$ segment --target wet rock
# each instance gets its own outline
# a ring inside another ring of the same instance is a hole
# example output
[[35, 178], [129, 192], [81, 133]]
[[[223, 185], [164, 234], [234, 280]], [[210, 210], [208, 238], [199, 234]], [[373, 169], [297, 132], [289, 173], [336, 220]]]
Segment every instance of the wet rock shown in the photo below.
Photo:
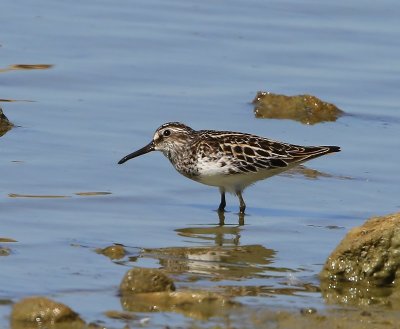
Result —
[[3, 112], [2, 108], [0, 106], [0, 136], [2, 136], [14, 126], [8, 119]]
[[0, 73], [2, 73], [14, 70], [26, 70], [49, 69], [53, 67], [55, 65], [49, 64], [12, 64], [14, 65], [10, 65], [6, 68], [0, 68]]
[[102, 249], [96, 249], [96, 252], [100, 254], [102, 254], [110, 258], [111, 259], [120, 259], [126, 256], [126, 252], [123, 246], [121, 245], [113, 245]]
[[15, 65], [10, 65], [9, 68], [11, 70], [28, 70], [45, 69], [49, 69], [53, 67], [55, 65], [49, 64], [13, 64]]
[[310, 307], [306, 308], [301, 308], [300, 310], [300, 314], [305, 315], [310, 315], [318, 313], [316, 312], [318, 311], [314, 308]]
[[271, 93], [269, 92], [258, 92], [254, 100], [253, 99], [255, 117], [259, 118], [282, 119], [289, 119], [312, 125], [317, 123], [329, 121], [335, 121], [345, 113], [342, 111], [333, 104], [322, 101], [316, 97], [311, 95], [305, 95], [289, 96]]
[[332, 253], [326, 262], [320, 275], [322, 280], [329, 280], [333, 282], [356, 282], [369, 285], [382, 286], [399, 283], [400, 257], [400, 213], [385, 216], [371, 218], [362, 225], [351, 230]]
[[151, 312], [155, 311], [160, 312], [177, 312], [185, 314], [186, 316], [203, 319], [207, 319], [212, 316], [226, 312], [227, 308], [239, 304], [233, 302], [228, 298], [221, 295], [210, 292], [189, 290], [183, 291], [175, 291], [175, 286], [172, 280], [165, 275], [162, 271], [155, 269], [139, 268], [135, 268], [128, 271], [122, 281], [120, 286], [121, 298], [121, 304], [124, 310], [131, 312]]
[[175, 286], [172, 280], [161, 271], [157, 269], [141, 268], [133, 268], [126, 273], [120, 285], [121, 294], [134, 293], [147, 293], [154, 292], [173, 291], [175, 290]]
[[382, 304], [400, 305], [400, 296], [398, 290], [400, 282], [400, 213], [385, 216], [371, 218], [362, 225], [351, 230], [332, 253], [327, 260], [320, 275], [321, 281], [321, 289], [326, 300], [330, 302], [334, 302], [359, 305]]
[[85, 325], [84, 321], [80, 319], [78, 314], [65, 305], [43, 297], [29, 297], [20, 301], [14, 305], [11, 315], [11, 320], [12, 328], [44, 328], [51, 324], [53, 329], [58, 327], [53, 327], [54, 324], [65, 325], [64, 328], [83, 328]]
[[16, 242], [18, 241], [11, 238], [1, 237], [0, 237], [0, 242]]

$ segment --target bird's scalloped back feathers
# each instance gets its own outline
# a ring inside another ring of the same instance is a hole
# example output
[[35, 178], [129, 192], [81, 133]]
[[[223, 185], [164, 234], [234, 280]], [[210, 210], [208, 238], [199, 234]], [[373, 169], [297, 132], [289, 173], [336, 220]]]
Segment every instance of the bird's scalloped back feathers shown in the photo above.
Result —
[[246, 134], [224, 131], [216, 131], [205, 130], [197, 132], [202, 136], [197, 140], [198, 150], [203, 150], [209, 148], [219, 151], [214, 156], [217, 158], [223, 156], [225, 160], [231, 163], [235, 169], [229, 174], [240, 173], [256, 173], [263, 169], [267, 169], [284, 168], [296, 163], [300, 163], [323, 155], [328, 153], [341, 151], [338, 146], [302, 146], [285, 143], [280, 142], [250, 134]]

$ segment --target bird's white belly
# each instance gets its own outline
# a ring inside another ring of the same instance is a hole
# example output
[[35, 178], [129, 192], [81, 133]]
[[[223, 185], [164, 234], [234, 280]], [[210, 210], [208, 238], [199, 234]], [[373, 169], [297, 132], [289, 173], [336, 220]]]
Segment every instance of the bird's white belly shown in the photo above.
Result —
[[268, 178], [276, 174], [273, 170], [264, 170], [264, 172], [256, 173], [231, 174], [223, 175], [218, 174], [214, 175], [204, 175], [193, 178], [197, 181], [206, 185], [221, 187], [226, 191], [231, 193], [235, 193], [238, 191], [243, 191], [247, 187], [251, 185], [260, 180]]
[[[175, 168], [183, 175], [193, 180], [206, 185], [219, 187], [220, 188], [227, 192], [234, 193], [242, 191], [247, 187], [253, 184], [259, 180], [263, 180], [280, 173], [290, 168], [291, 166], [281, 168], [267, 169], [261, 169], [257, 172], [239, 173], [232, 173], [232, 169], [236, 169], [230, 162], [228, 159], [221, 157], [218, 161], [200, 158], [199, 157], [196, 166], [196, 173], [195, 175], [190, 172], [186, 172], [174, 164]], [[226, 165], [221, 166], [222, 162]]]
[[248, 186], [253, 184], [259, 180], [265, 179], [280, 173], [287, 168], [267, 169], [263, 169], [256, 173], [230, 173], [229, 169], [229, 165], [223, 167], [222, 168], [218, 162], [208, 162], [199, 167], [199, 175], [195, 177], [188, 177], [205, 185], [216, 186], [222, 188], [227, 192], [234, 193], [238, 191], [242, 191]]

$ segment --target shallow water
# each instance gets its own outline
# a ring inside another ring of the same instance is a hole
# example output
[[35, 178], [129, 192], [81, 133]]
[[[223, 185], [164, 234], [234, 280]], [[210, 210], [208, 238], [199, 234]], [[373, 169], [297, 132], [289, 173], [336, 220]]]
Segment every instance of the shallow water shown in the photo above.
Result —
[[[367, 217], [399, 211], [400, 178], [398, 174], [400, 130], [399, 100], [400, 6], [397, 1], [341, 1], [334, 3], [279, 1], [196, 2], [192, 1], [94, 1], [57, 3], [47, 0], [36, 1], [34, 5], [23, 0], [4, 2], [0, 16], [2, 23], [0, 46], [0, 97], [5, 114], [17, 126], [0, 138], [0, 206], [1, 238], [14, 238], [17, 242], [0, 244], [11, 249], [11, 255], [2, 258], [0, 326], [5, 328], [10, 310], [9, 302], [31, 295], [44, 295], [68, 304], [87, 321], [102, 320], [119, 328], [123, 324], [105, 319], [101, 312], [111, 309], [121, 309], [117, 288], [125, 272], [132, 266], [167, 268], [182, 286], [227, 291], [229, 286], [242, 291], [256, 287], [257, 293], [246, 292], [236, 300], [252, 307], [270, 306], [287, 308], [308, 306], [323, 309], [327, 307], [319, 291], [317, 275], [327, 256], [350, 228], [361, 224]], [[306, 166], [327, 174], [311, 180], [300, 174], [276, 176], [246, 190], [245, 197], [248, 208], [244, 226], [238, 226], [237, 199], [229, 195], [225, 226], [221, 229], [216, 209], [219, 201], [218, 190], [191, 182], [178, 175], [161, 154], [153, 153], [119, 166], [115, 163], [124, 155], [147, 144], [158, 126], [166, 121], [182, 121], [196, 129], [237, 130], [299, 144], [341, 145], [343, 152], [309, 162]], [[255, 119], [250, 103], [259, 89], [288, 95], [308, 93], [335, 104], [347, 114], [335, 122], [309, 126], [292, 121]], [[112, 262], [94, 250], [119, 242], [127, 247], [128, 256], [119, 262]], [[190, 320], [176, 313], [147, 314], [153, 326], [169, 324], [177, 326]], [[249, 259], [238, 256], [237, 248], [257, 248], [256, 257]], [[191, 251], [201, 247], [214, 253], [212, 258]], [[178, 248], [183, 253], [174, 264], [170, 248]], [[36, 69], [11, 66], [17, 64], [47, 64]], [[164, 248], [163, 256], [142, 249]]]

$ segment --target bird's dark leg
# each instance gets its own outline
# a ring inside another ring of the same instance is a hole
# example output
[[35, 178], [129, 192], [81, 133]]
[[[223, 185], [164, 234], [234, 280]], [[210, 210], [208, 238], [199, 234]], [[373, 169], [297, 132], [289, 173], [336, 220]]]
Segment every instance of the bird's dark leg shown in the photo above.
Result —
[[218, 212], [224, 212], [225, 210], [226, 203], [225, 196], [225, 190], [221, 189], [220, 188], [221, 200], [220, 204], [218, 208]]
[[246, 207], [246, 205], [242, 196], [242, 192], [241, 191], [237, 191], [236, 193], [238, 197], [240, 204], [240, 214], [244, 214]]

